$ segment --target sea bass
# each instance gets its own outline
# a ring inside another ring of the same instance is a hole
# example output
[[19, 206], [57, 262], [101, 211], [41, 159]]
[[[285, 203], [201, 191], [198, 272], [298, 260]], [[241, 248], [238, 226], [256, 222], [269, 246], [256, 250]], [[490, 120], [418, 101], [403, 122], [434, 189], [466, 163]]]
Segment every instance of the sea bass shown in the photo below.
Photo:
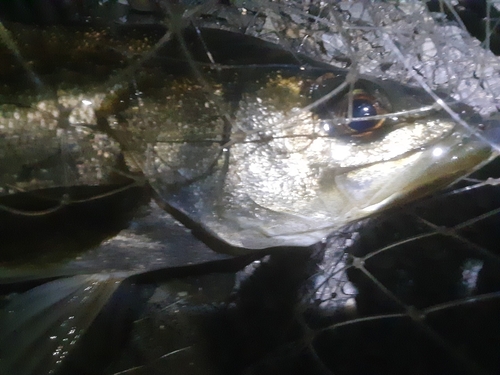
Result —
[[[57, 51], [72, 40], [71, 48], [47, 62], [43, 52], [29, 47], [18, 54], [31, 56], [29, 67], [5, 69], [3, 77], [18, 74], [20, 83], [5, 86], [0, 125], [1, 183], [16, 190], [75, 185], [110, 184], [120, 167], [122, 174], [141, 174], [164, 202], [204, 227], [208, 233], [236, 247], [250, 249], [278, 246], [307, 246], [320, 241], [330, 233], [349, 223], [432, 192], [468, 174], [497, 154], [483, 138], [493, 125], [484, 130], [483, 120], [468, 107], [441, 94], [437, 101], [424, 90], [392, 81], [363, 76], [352, 70], [336, 69], [300, 56], [292, 55], [258, 39], [236, 39], [232, 33], [209, 29], [202, 32], [203, 47], [178, 42], [194, 39], [188, 32], [155, 50], [147, 40], [136, 48], [142, 53], [150, 51], [146, 60], [116, 48], [104, 49], [102, 40], [113, 39], [103, 31], [86, 32], [84, 41], [77, 42], [64, 32], [49, 34], [48, 47]], [[471, 127], [465, 128], [443, 110], [440, 101], [453, 109]], [[252, 53], [257, 47], [266, 55], [266, 64], [255, 64], [259, 59]], [[18, 43], [33, 36], [22, 28], [18, 33]], [[33, 72], [42, 82], [26, 82]], [[16, 54], [8, 49], [1, 53], [14, 59]], [[234, 52], [229, 58], [217, 45]], [[88, 62], [93, 55], [96, 65], [90, 68]], [[130, 59], [140, 60], [131, 69]], [[211, 50], [210, 61], [202, 51]]]

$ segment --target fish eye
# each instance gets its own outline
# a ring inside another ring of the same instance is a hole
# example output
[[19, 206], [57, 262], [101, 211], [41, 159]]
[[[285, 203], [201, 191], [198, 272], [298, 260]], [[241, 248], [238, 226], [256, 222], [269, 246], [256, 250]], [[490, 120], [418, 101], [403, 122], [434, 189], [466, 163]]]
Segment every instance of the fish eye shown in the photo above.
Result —
[[[365, 80], [360, 80], [354, 85], [354, 89], [350, 94], [348, 89], [342, 91], [327, 101], [317, 106], [313, 111], [321, 121], [321, 127], [330, 137], [343, 136], [362, 138], [373, 134], [380, 129], [384, 127], [385, 122], [385, 118], [372, 118], [389, 113], [391, 108], [386, 96], [376, 84]], [[310, 86], [309, 93], [312, 100], [317, 100], [326, 95], [337, 87], [342, 83], [341, 77], [336, 77], [330, 74], [317, 78], [314, 84]]]
[[355, 135], [362, 135], [366, 133], [370, 133], [379, 128], [384, 124], [384, 119], [370, 119], [364, 120], [365, 117], [373, 117], [387, 113], [376, 99], [376, 98], [360, 90], [355, 90], [352, 95], [352, 116], [349, 117], [349, 98], [347, 97], [342, 100], [336, 115], [345, 118], [350, 118], [351, 120], [344, 123], [344, 126]]

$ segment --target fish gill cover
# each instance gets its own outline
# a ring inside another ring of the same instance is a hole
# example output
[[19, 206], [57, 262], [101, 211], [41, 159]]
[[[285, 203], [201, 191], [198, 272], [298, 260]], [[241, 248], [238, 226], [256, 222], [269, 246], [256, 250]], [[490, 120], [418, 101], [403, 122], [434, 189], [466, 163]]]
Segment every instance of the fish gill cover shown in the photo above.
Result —
[[[6, 1], [0, 5], [0, 290], [0, 374], [376, 374], [497, 374], [500, 370], [500, 288], [498, 239], [498, 161], [500, 80], [498, 58], [487, 47], [497, 42], [496, 2], [486, 2], [481, 14], [469, 2], [371, 1], [61, 1]], [[474, 16], [484, 29], [484, 43], [472, 38], [464, 28]]]

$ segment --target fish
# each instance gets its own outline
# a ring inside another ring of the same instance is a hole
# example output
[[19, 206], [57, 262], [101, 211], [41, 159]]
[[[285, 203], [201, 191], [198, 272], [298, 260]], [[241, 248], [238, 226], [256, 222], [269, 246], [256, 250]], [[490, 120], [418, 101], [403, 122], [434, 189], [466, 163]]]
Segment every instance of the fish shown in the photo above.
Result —
[[[1, 178], [0, 209], [12, 216], [48, 215], [52, 209], [27, 210], [8, 201], [19, 194], [42, 197], [57, 192], [55, 211], [137, 188], [151, 189], [156, 201], [179, 214], [184, 220], [196, 223], [209, 235], [229, 245], [229, 255], [247, 255], [275, 247], [311, 247], [344, 226], [434, 192], [473, 172], [497, 156], [494, 146], [484, 139], [496, 131], [496, 123], [487, 123], [469, 107], [438, 92], [438, 101], [423, 89], [329, 66], [285, 51], [261, 40], [212, 29], [200, 31], [206, 46], [185, 46], [186, 41], [199, 40], [199, 29], [178, 35], [162, 34], [160, 46], [144, 39], [130, 39], [110, 49], [110, 31], [88, 30], [78, 40], [72, 33], [55, 27], [46, 32], [48, 46], [61, 54], [30, 56], [30, 65], [18, 67], [17, 56], [27, 56], [28, 51], [4, 49], [0, 54], [11, 60], [1, 69], [3, 80], [19, 81], [19, 85], [4, 85], [0, 94], [3, 102], [0, 126]], [[39, 374], [62, 368], [79, 338], [89, 331], [101, 310], [105, 309], [120, 288], [129, 288], [136, 276], [148, 270], [133, 268], [126, 271], [85, 272], [62, 272], [59, 264], [43, 277], [56, 279], [12, 298], [0, 314], [0, 370], [7, 373]], [[38, 29], [14, 25], [9, 31], [20, 49]], [[88, 186], [106, 189], [77, 200], [75, 192], [88, 191]], [[469, 126], [465, 127], [442, 108], [452, 108]], [[28, 361], [21, 360], [37, 346], [46, 348]], [[27, 258], [21, 254], [20, 259], [1, 261], [17, 265]], [[139, 204], [135, 199], [127, 209], [135, 213]], [[92, 311], [84, 320], [77, 310]], [[232, 55], [218, 54], [217, 44]], [[89, 59], [98, 67], [87, 72]], [[257, 64], [264, 54], [266, 65]]]
[[[119, 158], [123, 157], [130, 173], [140, 173], [164, 202], [203, 226], [210, 234], [233, 246], [248, 249], [259, 249], [277, 246], [309, 246], [349, 223], [428, 194], [461, 178], [488, 162], [498, 154], [482, 135], [495, 130], [491, 123], [486, 131], [479, 129], [485, 121], [466, 106], [444, 96], [440, 99], [469, 125], [466, 129], [449, 115], [424, 89], [317, 65], [304, 58], [303, 64], [280, 63], [276, 58], [271, 69], [262, 67], [245, 74], [248, 67], [235, 65], [219, 69], [198, 67], [202, 80], [192, 74], [193, 66], [185, 72], [176, 71], [180, 62], [170, 63], [165, 58], [194, 61], [168, 50], [175, 49], [168, 44], [131, 76], [132, 84], [118, 83], [107, 92], [105, 87], [71, 87], [70, 82], [52, 99], [35, 99], [24, 107], [4, 105], [1, 123], [4, 184], [13, 184], [12, 176], [22, 176], [22, 171], [60, 153], [58, 167], [72, 165], [60, 159], [65, 157], [74, 161], [73, 171], [55, 171], [50, 187], [62, 186], [60, 178], [71, 173], [77, 176], [72, 184], [100, 184], [111, 181]], [[224, 34], [212, 30], [202, 33], [207, 40], [232, 41]], [[263, 45], [262, 49], [275, 50], [275, 46]], [[250, 40], [245, 45], [258, 44], [259, 40]], [[80, 59], [88, 59], [84, 51]]]

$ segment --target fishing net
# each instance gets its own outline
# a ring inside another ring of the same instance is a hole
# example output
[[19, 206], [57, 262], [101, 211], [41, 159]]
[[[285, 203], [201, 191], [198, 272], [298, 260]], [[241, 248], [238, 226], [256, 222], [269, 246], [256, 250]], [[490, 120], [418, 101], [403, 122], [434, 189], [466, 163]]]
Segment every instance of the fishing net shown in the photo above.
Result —
[[[4, 19], [0, 32], [0, 207], [1, 259], [0, 372], [19, 374], [284, 374], [497, 374], [500, 370], [500, 261], [498, 227], [498, 111], [500, 91], [497, 18], [500, 4], [487, 0], [480, 9], [464, 1], [233, 1], [139, 1], [18, 2], [0, 7]], [[325, 150], [319, 146], [335, 137], [346, 144], [337, 155], [361, 150], [364, 165], [338, 161], [339, 173], [321, 181]], [[399, 145], [425, 131], [425, 142], [402, 152], [388, 146], [382, 155], [365, 147], [384, 138], [400, 121], [417, 123], [413, 133], [398, 133]], [[311, 191], [326, 184], [342, 186], [341, 211], [313, 200]], [[332, 114], [340, 125], [318, 120], [326, 103], [346, 97], [345, 105]], [[375, 112], [358, 121], [355, 106], [370, 96], [376, 96]], [[414, 172], [414, 154], [430, 151], [426, 164]], [[370, 170], [350, 180], [343, 175]], [[439, 140], [452, 133], [451, 141], [442, 146]], [[263, 98], [273, 103], [261, 112]], [[374, 185], [367, 198], [361, 188]]]

